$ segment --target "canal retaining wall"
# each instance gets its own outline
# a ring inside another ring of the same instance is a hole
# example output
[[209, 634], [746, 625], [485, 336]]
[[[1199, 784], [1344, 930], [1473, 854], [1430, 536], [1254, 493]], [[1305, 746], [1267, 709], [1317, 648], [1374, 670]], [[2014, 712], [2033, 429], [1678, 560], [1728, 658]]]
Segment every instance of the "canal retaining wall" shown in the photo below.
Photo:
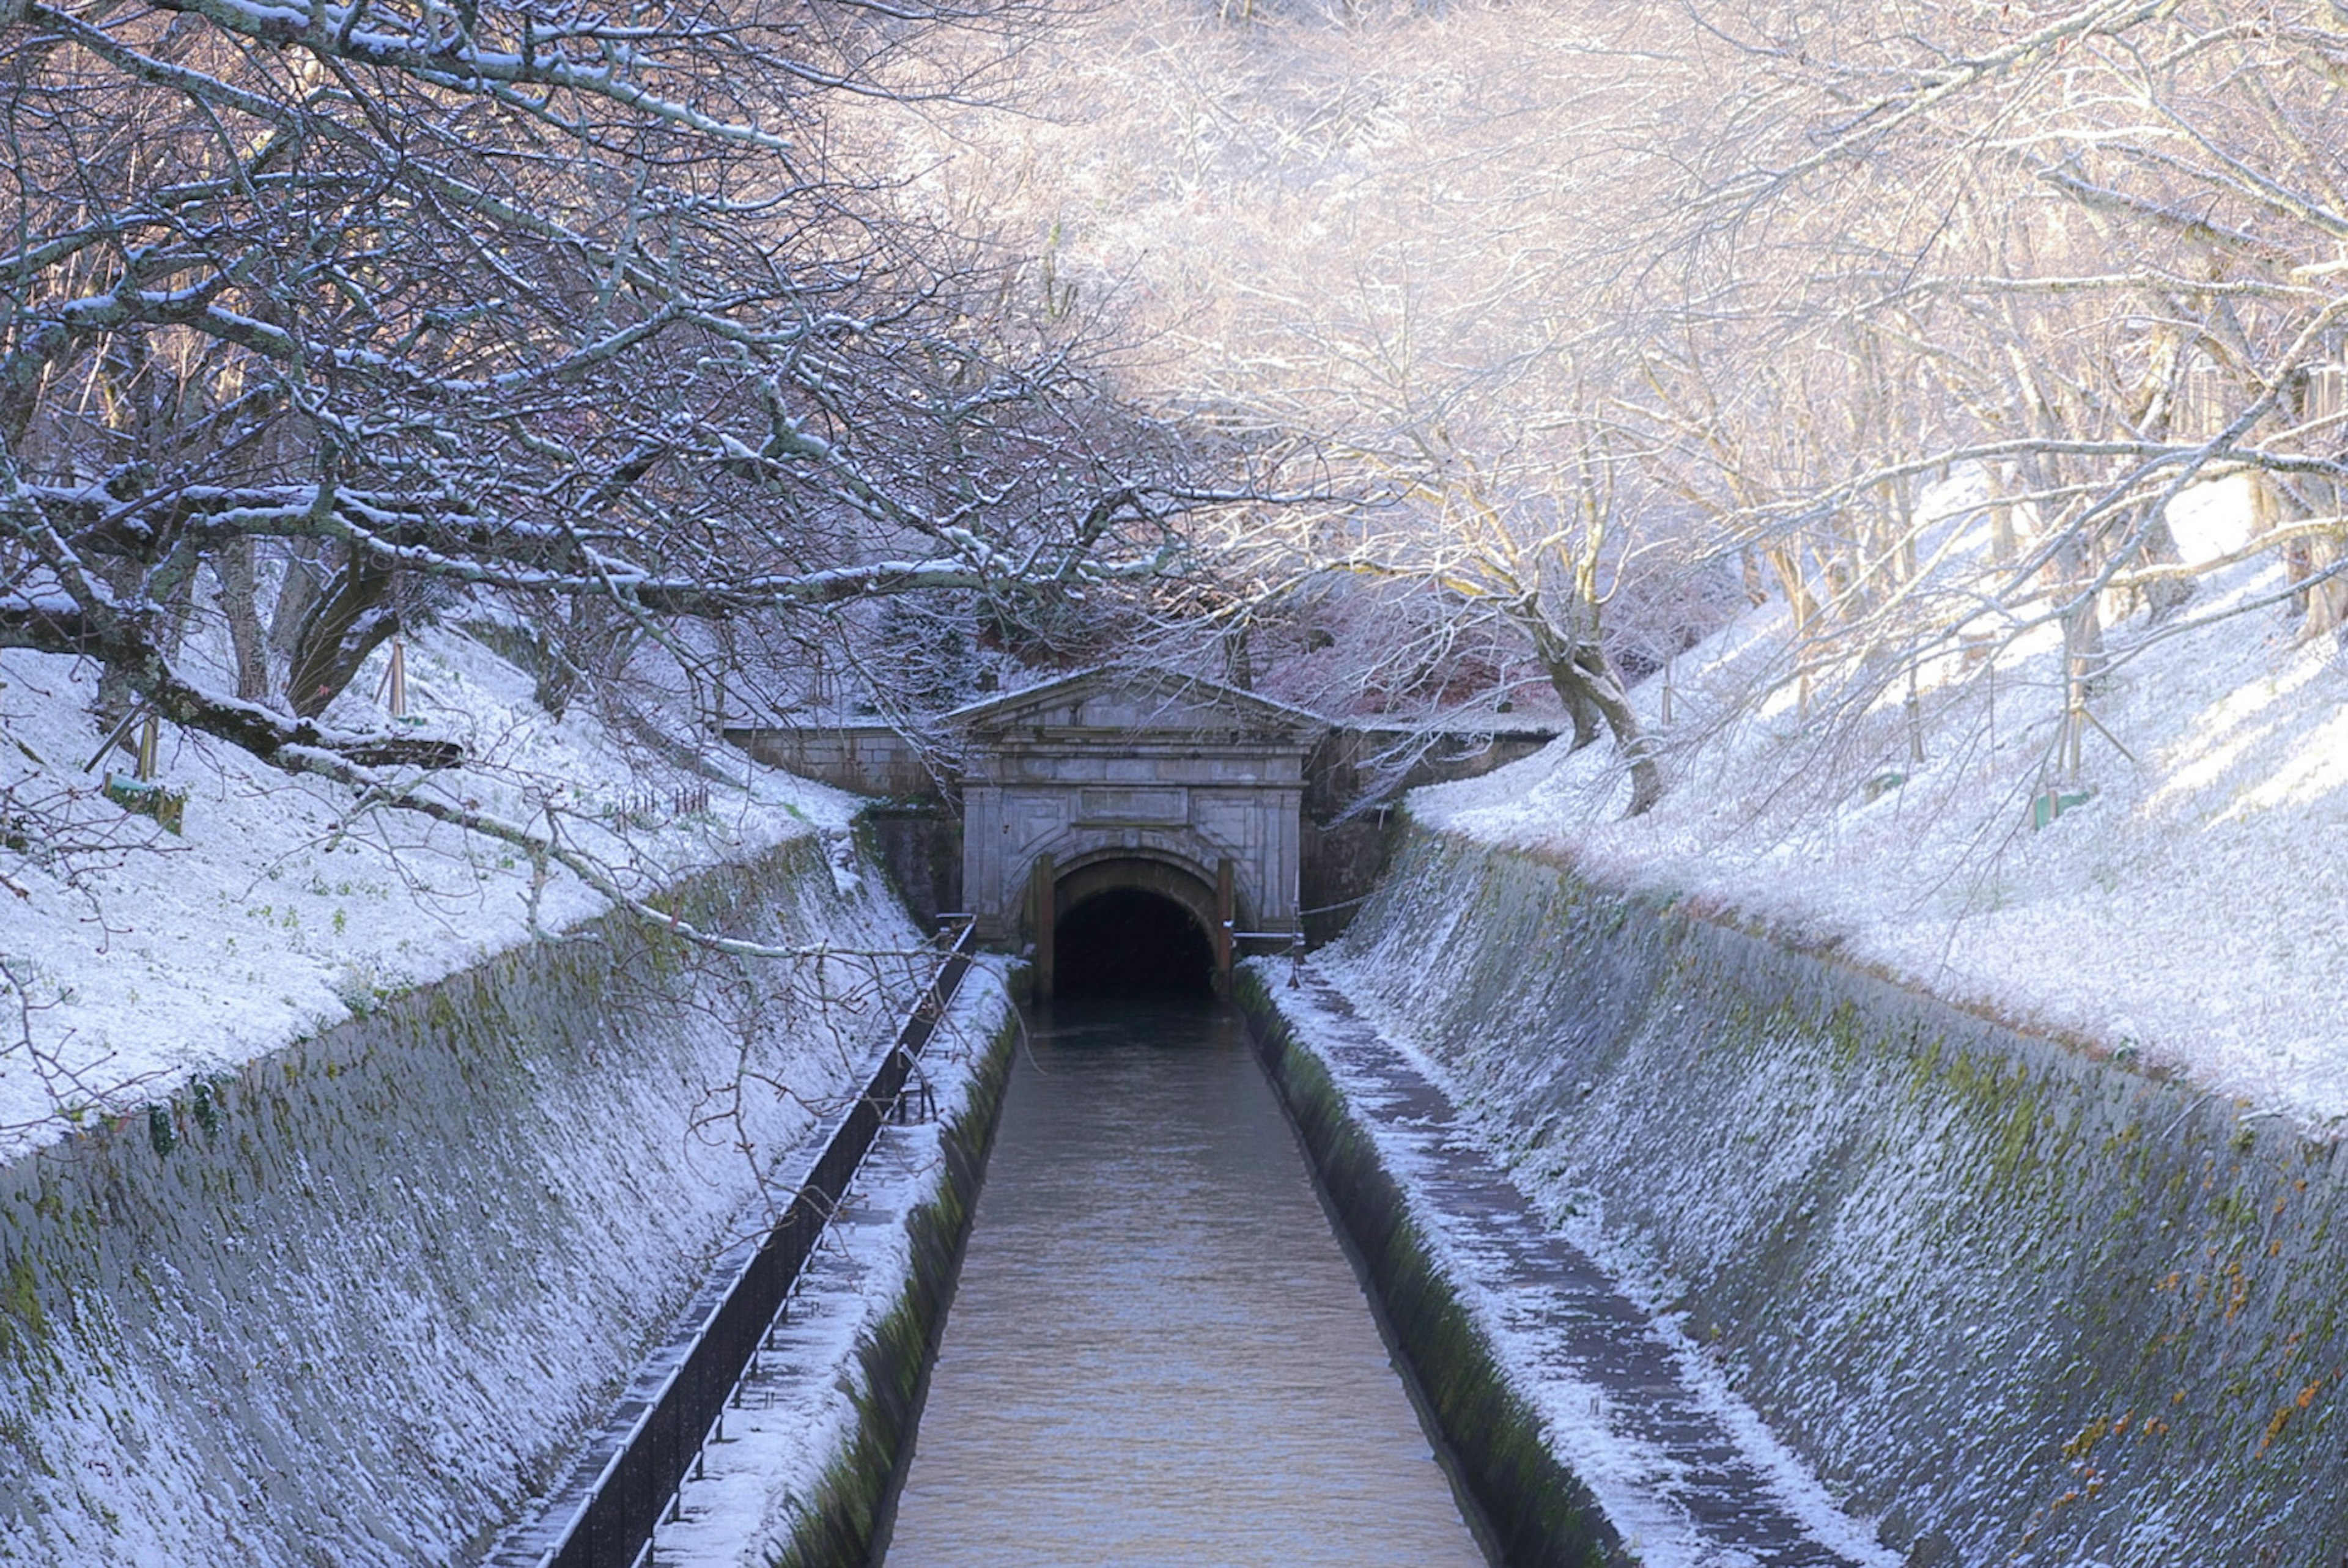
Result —
[[[825, 1005], [789, 994], [773, 960], [714, 960], [632, 917], [613, 916], [501, 955], [199, 1083], [144, 1113], [96, 1126], [0, 1169], [0, 1561], [63, 1564], [426, 1564], [470, 1560], [551, 1481], [720, 1251], [772, 1210], [759, 1171], [814, 1121], [814, 1108], [771, 1087], [778, 1079], [820, 1105], [891, 1036], [897, 1001], [839, 974]], [[749, 864], [705, 875], [674, 893], [680, 914], [700, 924], [767, 940], [904, 948], [917, 938], [876, 877], [839, 876], [812, 834]]]
[[[781, 1568], [868, 1568], [906, 1466], [1003, 1105], [1020, 1025], [1000, 980], [991, 971], [973, 976], [986, 982], [992, 1030], [967, 1026], [968, 1044], [946, 1049], [923, 1064], [938, 1092], [935, 1123], [929, 1130], [888, 1129], [859, 1181], [868, 1205], [841, 1215], [841, 1248], [850, 1266], [819, 1269], [804, 1292], [810, 1311], [828, 1295], [847, 1313], [865, 1313], [870, 1324], [855, 1335], [851, 1362], [826, 1380], [851, 1407], [813, 1486], [796, 1501], [770, 1553], [741, 1559]], [[885, 1247], [891, 1261], [876, 1273], [856, 1261]]]
[[1266, 1069], [1297, 1126], [1319, 1183], [1361, 1263], [1412, 1378], [1488, 1530], [1488, 1544], [1507, 1568], [1610, 1568], [1630, 1562], [1622, 1540], [1585, 1486], [1552, 1450], [1540, 1413], [1498, 1364], [1492, 1341], [1443, 1266], [1406, 1192], [1320, 1058], [1292, 1035], [1257, 963], [1240, 973], [1236, 993]]
[[1668, 897], [1610, 887], [1563, 865], [1414, 829], [1391, 876], [1323, 966], [1354, 1007], [1423, 1057], [1560, 1228], [1610, 1265], [1718, 1368], [1735, 1391], [1910, 1563], [2129, 1568], [2330, 1568], [2348, 1555], [2348, 1426], [2338, 1414], [2348, 1348], [2348, 1184], [2333, 1129], [2302, 1127], [2078, 1042], [2033, 1034]]
[[[872, 1560], [911, 1443], [999, 1117], [1017, 1034], [1004, 959], [982, 958], [971, 968], [911, 1071], [901, 1113], [885, 1117], [792, 1286], [673, 1501], [664, 1503], [651, 1545], [663, 1568], [866, 1568]], [[537, 1562], [539, 1551], [525, 1540], [508, 1544], [494, 1561]], [[820, 1135], [789, 1163], [804, 1170], [825, 1141]]]

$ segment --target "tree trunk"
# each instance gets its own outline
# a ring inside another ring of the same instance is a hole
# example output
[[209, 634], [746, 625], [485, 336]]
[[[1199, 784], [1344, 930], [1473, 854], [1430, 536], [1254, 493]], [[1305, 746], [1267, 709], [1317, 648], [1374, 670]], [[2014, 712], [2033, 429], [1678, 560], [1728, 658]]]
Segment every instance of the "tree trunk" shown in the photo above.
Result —
[[302, 625], [287, 676], [288, 701], [295, 715], [308, 719], [319, 715], [348, 684], [371, 651], [398, 629], [397, 614], [389, 599], [394, 574], [369, 554], [353, 551], [351, 559], [335, 575]]
[[1577, 753], [1596, 741], [1603, 717], [1588, 692], [1586, 681], [1575, 663], [1576, 648], [1573, 640], [1537, 615], [1513, 617], [1533, 643], [1535, 654], [1552, 687], [1567, 708], [1573, 727], [1570, 753]]
[[2310, 565], [2318, 577], [2305, 593], [2306, 606], [2302, 638], [2308, 641], [2348, 628], [2348, 571], [2343, 571], [2343, 563], [2348, 560], [2348, 546], [2338, 535], [2309, 540]]
[[1625, 815], [1639, 816], [1652, 809], [1663, 797], [1664, 784], [1652, 740], [1644, 733], [1625, 688], [1601, 645], [1586, 644], [1577, 658], [1577, 666], [1585, 675], [1591, 702], [1603, 715], [1632, 774], [1632, 796]]
[[[112, 731], [131, 711], [139, 697], [132, 672], [109, 661], [99, 666], [94, 716], [100, 731]], [[101, 564], [98, 574], [118, 603], [133, 603], [143, 598], [145, 572], [142, 564], [135, 560], [118, 560]], [[118, 744], [126, 752], [131, 749], [128, 736]]]
[[607, 600], [580, 598], [571, 600], [567, 618], [558, 613], [537, 621], [539, 641], [534, 699], [549, 714], [561, 719], [582, 689], [617, 671], [635, 646], [637, 629]]
[[1572, 725], [1571, 752], [1578, 752], [1597, 740], [1602, 715], [1591, 697], [1580, 674], [1573, 667], [1570, 657], [1554, 660], [1544, 657], [1542, 662], [1553, 688], [1566, 705]]
[[220, 587], [218, 597], [228, 626], [236, 668], [236, 694], [242, 702], [266, 702], [270, 696], [268, 650], [257, 607], [252, 541], [241, 535], [224, 545], [212, 560]]
[[[2171, 617], [2195, 597], [2198, 586], [2190, 577], [2156, 579], [2143, 592], [2152, 620], [2157, 623]], [[2184, 559], [2165, 513], [2147, 528], [2139, 559], [2152, 564], [2177, 564]]]
[[268, 647], [278, 661], [290, 665], [300, 642], [303, 628], [310, 617], [326, 574], [322, 549], [308, 540], [294, 543], [285, 559], [282, 579], [268, 630]]
[[[2302, 641], [2338, 632], [2348, 620], [2348, 576], [2339, 575], [2342, 561], [2348, 557], [2348, 528], [2335, 528], [2331, 533], [2308, 539], [2303, 548], [2306, 586], [2298, 600], [2304, 619], [2300, 634]], [[2303, 477], [2298, 481], [2308, 516], [2340, 518], [2342, 497], [2341, 485], [2329, 478]], [[2327, 415], [2338, 414], [2336, 383], [2327, 382], [2327, 386], [2335, 389], [2312, 412]]]
[[1226, 683], [1240, 691], [1253, 691], [1253, 672], [1248, 624], [1242, 620], [1223, 633], [1221, 641]]
[[1536, 655], [1574, 720], [1574, 737], [1570, 750], [1576, 752], [1595, 740], [1601, 722], [1611, 731], [1632, 772], [1632, 798], [1626, 815], [1644, 815], [1663, 794], [1663, 781], [1650, 738], [1646, 736], [1618, 672], [1598, 641], [1577, 641], [1545, 620], [1518, 619], [1534, 642]]

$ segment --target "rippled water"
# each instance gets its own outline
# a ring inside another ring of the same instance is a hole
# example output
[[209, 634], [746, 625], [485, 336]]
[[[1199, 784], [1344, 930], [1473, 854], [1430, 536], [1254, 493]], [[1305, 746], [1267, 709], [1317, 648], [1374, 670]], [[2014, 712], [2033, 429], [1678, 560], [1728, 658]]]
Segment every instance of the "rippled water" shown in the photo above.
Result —
[[889, 1568], [1379, 1564], [1470, 1568], [1483, 1563], [1394, 1369], [1357, 1281], [1311, 1188], [1304, 1161], [1233, 1014], [1204, 1002], [1061, 1004], [1039, 1020], [1033, 1055], [1018, 1062], [887, 1555]]

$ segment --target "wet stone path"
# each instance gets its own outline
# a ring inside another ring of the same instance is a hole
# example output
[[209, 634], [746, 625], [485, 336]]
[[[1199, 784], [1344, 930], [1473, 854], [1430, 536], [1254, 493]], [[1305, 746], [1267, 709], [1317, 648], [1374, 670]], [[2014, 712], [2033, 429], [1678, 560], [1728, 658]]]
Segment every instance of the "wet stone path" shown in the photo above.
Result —
[[1481, 1319], [1505, 1376], [1541, 1418], [1551, 1453], [1588, 1486], [1625, 1544], [1650, 1568], [1897, 1568], [1900, 1558], [1876, 1542], [1869, 1527], [1841, 1512], [1821, 1487], [1703, 1363], [1698, 1351], [1655, 1323], [1594, 1260], [1551, 1229], [1462, 1119], [1450, 1096], [1354, 1009], [1336, 985], [1307, 966], [1292, 989], [1282, 974], [1269, 991], [1297, 1044], [1321, 1061], [1411, 1204], [1413, 1216], [1461, 1300]]

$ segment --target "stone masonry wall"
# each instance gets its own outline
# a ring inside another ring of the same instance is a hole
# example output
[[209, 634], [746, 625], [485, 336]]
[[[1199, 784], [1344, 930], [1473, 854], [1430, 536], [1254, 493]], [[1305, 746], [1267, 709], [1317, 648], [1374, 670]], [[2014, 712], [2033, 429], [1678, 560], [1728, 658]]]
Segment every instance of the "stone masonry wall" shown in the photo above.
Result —
[[[752, 1167], [728, 1139], [778, 1150], [810, 1119], [803, 1106], [753, 1090], [736, 1122], [702, 1127], [745, 1067], [789, 1074], [799, 1089], [829, 1090], [895, 1022], [886, 1006], [820, 1020], [775, 1007], [747, 1038], [697, 958], [634, 921], [610, 917], [564, 939], [512, 951], [181, 1092], [167, 1105], [75, 1136], [0, 1170], [0, 1563], [439, 1564], [467, 1560], [551, 1480], [720, 1247], [763, 1213]], [[872, 878], [842, 894], [812, 836], [682, 890], [691, 918], [772, 938], [824, 934], [845, 943], [906, 943], [913, 934]]]
[[1657, 1294], [1722, 1360], [1741, 1394], [1913, 1563], [2042, 1564], [2048, 1568], [2331, 1568], [2348, 1553], [2348, 1423], [2339, 1417], [2348, 1352], [2348, 1179], [2335, 1135], [1971, 1014], [1839, 961], [1653, 897], [1624, 897], [1562, 867], [1419, 830], [1330, 962], [1356, 1004], [1443, 1063], [1533, 1189]]

